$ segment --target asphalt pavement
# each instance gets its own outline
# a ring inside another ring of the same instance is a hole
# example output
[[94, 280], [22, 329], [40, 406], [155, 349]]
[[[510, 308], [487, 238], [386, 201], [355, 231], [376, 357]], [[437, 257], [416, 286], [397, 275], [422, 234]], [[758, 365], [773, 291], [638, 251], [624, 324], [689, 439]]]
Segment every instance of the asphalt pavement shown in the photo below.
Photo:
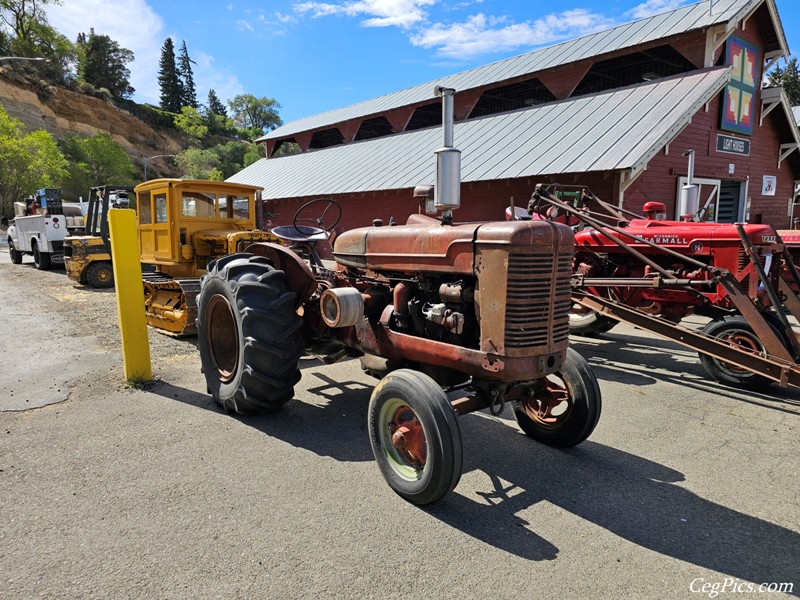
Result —
[[206, 394], [194, 341], [149, 334], [155, 381], [138, 389], [123, 380], [113, 292], [74, 287], [62, 270], [36, 271], [29, 260], [16, 267], [2, 248], [0, 266], [0, 598], [56, 598], [781, 598], [788, 594], [757, 592], [760, 584], [793, 584], [792, 595], [800, 595], [800, 517], [798, 506], [800, 391], [773, 386], [759, 393], [732, 390], [707, 380], [695, 353], [621, 325], [599, 339], [575, 338], [572, 346], [588, 359], [600, 382], [604, 410], [593, 436], [577, 448], [558, 451], [533, 442], [519, 431], [508, 408], [499, 418], [483, 412], [459, 418], [464, 445], [464, 475], [453, 493], [435, 506], [420, 508], [401, 500], [384, 482], [373, 459], [367, 433], [367, 404], [374, 382], [352, 361], [327, 366], [306, 360], [294, 400], [276, 414], [247, 418], [225, 415]]

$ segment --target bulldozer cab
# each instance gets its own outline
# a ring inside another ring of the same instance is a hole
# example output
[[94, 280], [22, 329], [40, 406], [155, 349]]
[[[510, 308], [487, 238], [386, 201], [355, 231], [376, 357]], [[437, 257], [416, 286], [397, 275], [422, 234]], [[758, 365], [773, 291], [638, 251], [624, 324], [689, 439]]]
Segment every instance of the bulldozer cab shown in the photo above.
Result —
[[260, 187], [214, 181], [167, 179], [159, 179], [143, 183], [135, 187], [140, 248], [143, 262], [164, 265], [194, 262], [197, 242], [194, 237], [201, 233], [218, 233], [222, 236], [227, 232], [256, 230], [255, 196]]

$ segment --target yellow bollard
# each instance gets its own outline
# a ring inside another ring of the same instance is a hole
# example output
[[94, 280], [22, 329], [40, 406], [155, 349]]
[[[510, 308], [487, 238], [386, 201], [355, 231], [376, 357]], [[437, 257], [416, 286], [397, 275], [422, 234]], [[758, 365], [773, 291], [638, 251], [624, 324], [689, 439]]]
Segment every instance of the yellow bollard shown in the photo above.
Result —
[[135, 211], [130, 209], [110, 209], [108, 215], [112, 252], [112, 259], [116, 291], [119, 325], [121, 334], [124, 374], [127, 381], [139, 382], [152, 380], [152, 373], [144, 301], [144, 296]]

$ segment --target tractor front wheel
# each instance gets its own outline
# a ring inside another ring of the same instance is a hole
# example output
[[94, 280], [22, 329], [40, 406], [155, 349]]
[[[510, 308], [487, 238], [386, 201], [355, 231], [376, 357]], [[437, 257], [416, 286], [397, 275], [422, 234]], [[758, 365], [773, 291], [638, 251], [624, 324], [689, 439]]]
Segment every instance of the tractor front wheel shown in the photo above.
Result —
[[372, 393], [368, 413], [370, 439], [373, 452], [384, 479], [395, 492], [412, 503], [422, 505], [436, 502], [454, 489], [460, 479], [462, 468], [462, 444], [460, 430], [455, 412], [441, 388], [427, 375], [408, 369], [400, 369], [390, 373], [379, 382]]
[[514, 414], [519, 426], [529, 437], [548, 445], [558, 447], [569, 447], [581, 443], [592, 433], [599, 419], [601, 411], [601, 394], [597, 380], [586, 360], [574, 350], [569, 347], [564, 364], [559, 371], [545, 378], [540, 386], [531, 391], [530, 395], [514, 402]]
[[[766, 356], [767, 352], [764, 345], [745, 318], [740, 315], [730, 315], [710, 322], [703, 328], [703, 333], [722, 341], [762, 356]], [[725, 385], [755, 391], [763, 388], [772, 383], [770, 379], [706, 354], [699, 354], [700, 362], [707, 374], [712, 378]], [[788, 341], [771, 320], [767, 319], [771, 326], [785, 346], [790, 347]]]
[[584, 308], [575, 303], [569, 313], [569, 334], [587, 337], [595, 337], [610, 330], [617, 324], [616, 320], [588, 309]]
[[299, 359], [303, 352], [302, 321], [294, 307], [296, 295], [288, 289], [284, 272], [273, 268], [265, 258], [243, 253], [226, 256], [209, 264], [198, 298], [198, 342], [202, 368], [209, 392], [218, 404], [240, 414], [259, 414], [279, 408], [294, 396], [294, 385], [300, 380]]
[[16, 250], [13, 244], [13, 241], [9, 238], [8, 242], [10, 258], [13, 264], [18, 265], [22, 263], [22, 253]]
[[106, 262], [95, 262], [88, 267], [86, 273], [86, 279], [89, 285], [94, 288], [109, 288], [114, 286], [114, 282], [113, 269], [111, 264]]

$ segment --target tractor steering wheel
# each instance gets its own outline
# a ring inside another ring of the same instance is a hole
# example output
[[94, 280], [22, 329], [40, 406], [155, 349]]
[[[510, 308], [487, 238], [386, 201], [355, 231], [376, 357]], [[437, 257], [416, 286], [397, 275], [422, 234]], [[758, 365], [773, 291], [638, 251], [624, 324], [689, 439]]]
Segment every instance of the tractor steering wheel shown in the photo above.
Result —
[[[342, 214], [341, 206], [335, 200], [327, 198], [320, 198], [308, 202], [301, 206], [296, 212], [293, 219], [293, 227], [299, 232], [305, 235], [312, 235], [322, 233], [329, 233], [337, 225], [341, 218]], [[326, 214], [334, 208], [336, 216], [332, 223], [326, 226], [325, 222]], [[313, 223], [313, 226], [297, 224], [302, 222], [309, 223]], [[314, 205], [323, 205], [311, 210], [306, 210]], [[320, 213], [317, 218], [311, 218], [315, 213]], [[309, 216], [303, 215], [304, 210]]]

